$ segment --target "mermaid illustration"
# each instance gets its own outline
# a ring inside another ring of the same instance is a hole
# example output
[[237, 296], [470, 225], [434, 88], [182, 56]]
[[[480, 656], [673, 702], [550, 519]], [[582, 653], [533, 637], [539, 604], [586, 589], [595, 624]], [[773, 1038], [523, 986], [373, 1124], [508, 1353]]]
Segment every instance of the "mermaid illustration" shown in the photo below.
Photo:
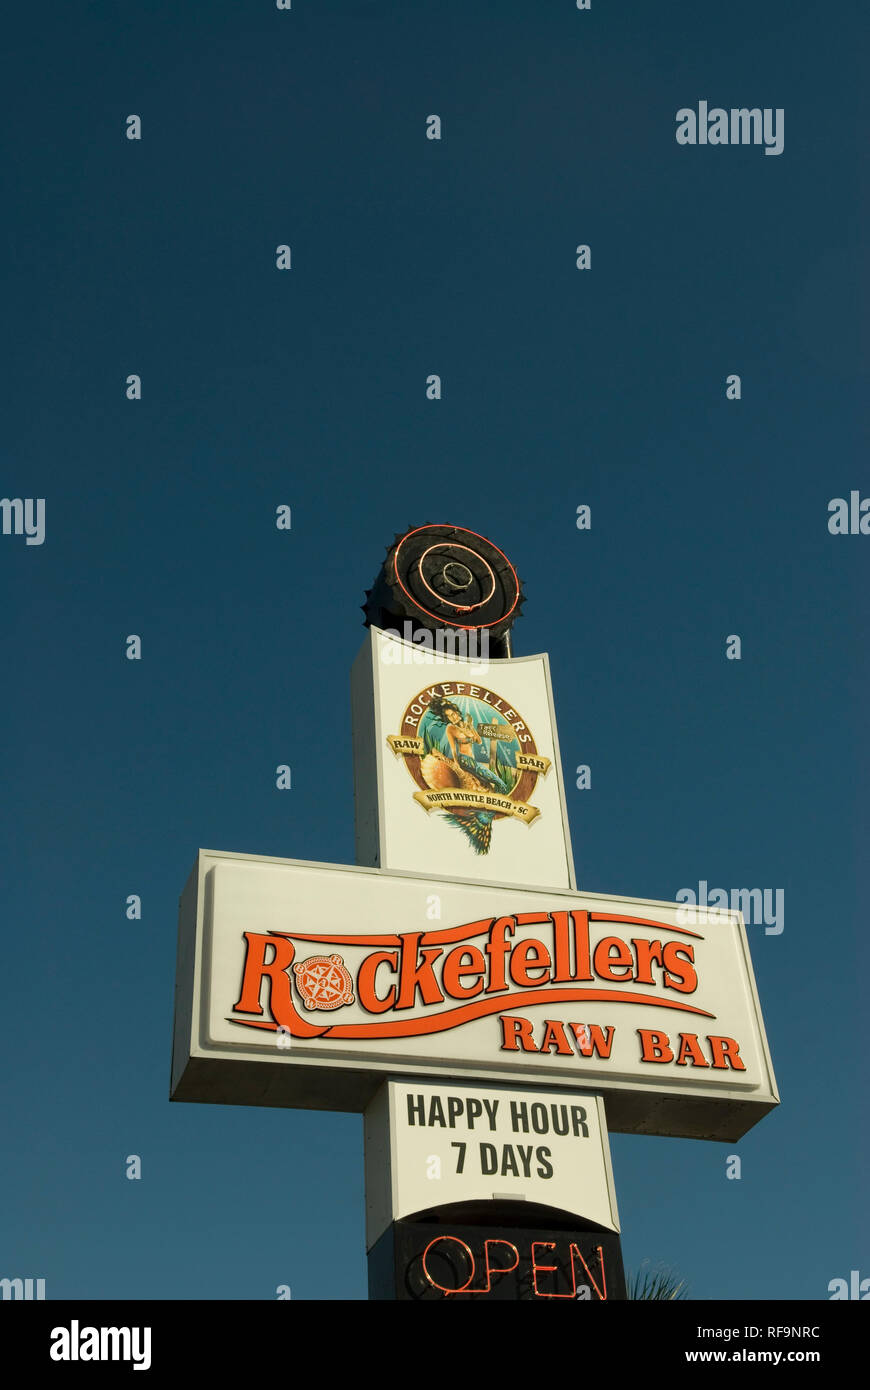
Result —
[[[426, 741], [433, 745], [421, 762], [421, 772], [428, 786], [434, 790], [455, 788], [467, 791], [491, 792], [507, 795], [512, 789], [493, 769], [475, 761], [472, 745], [483, 742], [480, 733], [475, 729], [470, 716], [465, 716], [457, 705], [441, 696], [433, 696], [429, 708], [429, 716], [434, 725], [443, 727], [451, 757], [446, 756], [431, 737]], [[490, 848], [492, 822], [496, 813], [488, 810], [455, 808], [443, 814], [467, 836], [476, 854], [486, 854]]]

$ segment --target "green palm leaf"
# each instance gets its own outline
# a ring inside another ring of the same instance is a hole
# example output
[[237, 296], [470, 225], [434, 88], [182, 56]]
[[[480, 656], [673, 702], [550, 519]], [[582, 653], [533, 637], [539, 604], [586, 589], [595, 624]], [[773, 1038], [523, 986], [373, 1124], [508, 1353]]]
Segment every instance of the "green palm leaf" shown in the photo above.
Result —
[[627, 1279], [627, 1295], [629, 1300], [679, 1300], [688, 1298], [688, 1284], [669, 1268], [661, 1266], [651, 1270], [648, 1260], [642, 1262], [639, 1270]]

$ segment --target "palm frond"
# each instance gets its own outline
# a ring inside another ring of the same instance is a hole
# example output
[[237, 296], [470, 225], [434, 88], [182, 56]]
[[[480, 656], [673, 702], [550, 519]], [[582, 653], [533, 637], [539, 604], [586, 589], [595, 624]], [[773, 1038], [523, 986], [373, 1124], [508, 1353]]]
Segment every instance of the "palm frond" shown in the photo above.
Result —
[[642, 1261], [640, 1268], [634, 1274], [630, 1274], [627, 1283], [627, 1295], [629, 1300], [679, 1300], [688, 1298], [688, 1283], [669, 1267], [659, 1266], [654, 1269], [649, 1267], [649, 1261]]

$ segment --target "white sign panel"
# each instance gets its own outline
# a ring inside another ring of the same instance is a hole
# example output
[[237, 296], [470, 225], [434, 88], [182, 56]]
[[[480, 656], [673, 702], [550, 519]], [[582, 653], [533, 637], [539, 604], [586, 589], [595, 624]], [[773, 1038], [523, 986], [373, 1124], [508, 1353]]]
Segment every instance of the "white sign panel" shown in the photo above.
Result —
[[602, 1101], [594, 1095], [500, 1087], [470, 1087], [454, 1082], [389, 1081], [378, 1093], [365, 1115], [367, 1239], [369, 1249], [391, 1223], [436, 1208], [479, 1201], [520, 1202], [544, 1206], [618, 1232], [619, 1228]]
[[575, 885], [547, 655], [474, 663], [451, 658], [372, 628], [353, 668], [352, 691], [357, 848], [357, 863], [387, 869], [431, 873], [455, 879], [571, 888]]
[[708, 909], [705, 922], [686, 925], [687, 908], [675, 903], [468, 883], [372, 870], [202, 851], [181, 903], [172, 1096], [177, 1099], [363, 1111], [379, 1083], [391, 1075], [604, 1092], [609, 1129], [734, 1140], [778, 1102], [741, 915]]

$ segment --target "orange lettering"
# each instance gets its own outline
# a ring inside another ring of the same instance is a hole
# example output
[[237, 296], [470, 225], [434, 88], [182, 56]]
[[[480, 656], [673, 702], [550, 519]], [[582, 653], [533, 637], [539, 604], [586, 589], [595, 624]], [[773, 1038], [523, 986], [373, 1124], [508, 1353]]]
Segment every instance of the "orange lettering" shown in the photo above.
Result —
[[[551, 961], [550, 955], [542, 943], [536, 940], [530, 940], [518, 944], [513, 950], [510, 960], [510, 975], [517, 985], [530, 988], [548, 978]], [[531, 974], [532, 969], [539, 972], [535, 975]]]
[[605, 1034], [597, 1024], [587, 1025], [571, 1022], [569, 1025], [577, 1039], [581, 1053], [589, 1056], [596, 1055], [602, 1058], [610, 1058], [612, 1043], [615, 1031], [613, 1026], [607, 1025]]
[[708, 1063], [704, 1056], [696, 1035], [691, 1033], [685, 1034], [681, 1033], [679, 1053], [676, 1060], [677, 1065], [686, 1065], [690, 1056], [693, 1065], [708, 1067]]
[[357, 994], [360, 1005], [369, 1012], [374, 1013], [385, 1012], [394, 1006], [396, 998], [396, 987], [392, 986], [383, 1000], [376, 995], [374, 986], [376, 972], [380, 964], [389, 963], [394, 972], [398, 966], [398, 954], [395, 950], [370, 953], [364, 959], [359, 969], [357, 979]]
[[[483, 981], [480, 977], [486, 972], [486, 962], [482, 951], [476, 947], [457, 947], [445, 957], [442, 975], [442, 981], [445, 992], [454, 998], [464, 999], [474, 997], [483, 990]], [[477, 976], [476, 983], [467, 987], [462, 984], [462, 976]], [[471, 964], [463, 964], [467, 957]]]
[[641, 1062], [669, 1062], [673, 1060], [674, 1055], [669, 1045], [668, 1034], [654, 1030], [638, 1029], [637, 1031], [641, 1041]]
[[[692, 964], [694, 960], [694, 949], [691, 945], [670, 941], [665, 944], [663, 954], [663, 963], [666, 972], [663, 978], [663, 986], [685, 993], [692, 993], [697, 987], [697, 975]], [[682, 961], [688, 962], [682, 965]]]
[[[426, 1247], [422, 1256], [422, 1269], [425, 1276], [432, 1285], [446, 1295], [460, 1293], [466, 1290], [472, 1282], [475, 1271], [475, 1261], [471, 1250], [467, 1244], [459, 1238], [448, 1235], [443, 1235], [434, 1238]], [[462, 1247], [468, 1257], [471, 1267], [471, 1273], [464, 1284], [456, 1288], [450, 1289], [440, 1284], [430, 1273], [427, 1267], [426, 1259], [432, 1246], [447, 1240], [453, 1241]]]
[[533, 1023], [526, 1018], [518, 1017], [499, 1016], [503, 1032], [503, 1041], [500, 1050], [521, 1050], [533, 1052], [538, 1050], [532, 1037]]
[[[399, 995], [395, 1009], [413, 1008], [416, 1002], [416, 994], [419, 989], [423, 1005], [429, 1005], [444, 1002], [444, 997], [433, 974], [432, 965], [442, 954], [441, 948], [420, 948], [419, 944], [422, 933], [409, 933], [403, 937]], [[417, 961], [418, 949], [421, 959]]]
[[635, 949], [637, 957], [637, 972], [634, 979], [638, 984], [653, 985], [657, 982], [652, 978], [651, 965], [654, 960], [659, 965], [663, 964], [662, 957], [662, 944], [660, 940], [652, 941], [641, 939], [633, 939], [632, 944]]
[[[489, 1292], [491, 1287], [491, 1273], [501, 1274], [511, 1272], [519, 1266], [519, 1253], [517, 1248], [513, 1243], [502, 1239], [492, 1238], [487, 1238], [484, 1243], [485, 1251], [485, 1263], [487, 1278], [486, 1286], [483, 1292]], [[514, 1253], [514, 1261], [512, 1265], [503, 1268], [491, 1266], [489, 1256], [489, 1246], [498, 1244], [507, 1246]]]
[[631, 951], [627, 944], [618, 937], [608, 937], [602, 939], [595, 948], [593, 958], [594, 970], [602, 978], [613, 982], [633, 978], [633, 959]]
[[546, 1020], [544, 1035], [540, 1048], [541, 1052], [555, 1051], [563, 1055], [573, 1055], [573, 1050], [568, 1042], [563, 1022], [554, 1021]]
[[731, 1069], [744, 1071], [746, 1068], [739, 1055], [738, 1043], [733, 1038], [716, 1036], [711, 1036], [708, 1038], [713, 1059], [712, 1065], [716, 1069], [725, 1069], [730, 1065]]
[[[294, 1012], [290, 990], [290, 979], [287, 971], [294, 957], [295, 951], [294, 944], [284, 937], [260, 934], [246, 931], [244, 935], [247, 947], [243, 979], [239, 1001], [234, 1007], [236, 1011], [253, 1014], [262, 1014], [263, 1010], [260, 1001], [262, 982], [267, 976], [270, 983], [270, 995], [269, 1004], [272, 1015], [278, 1024], [290, 1025]], [[275, 953], [270, 961], [266, 963], [265, 956], [267, 947], [272, 947]]]

